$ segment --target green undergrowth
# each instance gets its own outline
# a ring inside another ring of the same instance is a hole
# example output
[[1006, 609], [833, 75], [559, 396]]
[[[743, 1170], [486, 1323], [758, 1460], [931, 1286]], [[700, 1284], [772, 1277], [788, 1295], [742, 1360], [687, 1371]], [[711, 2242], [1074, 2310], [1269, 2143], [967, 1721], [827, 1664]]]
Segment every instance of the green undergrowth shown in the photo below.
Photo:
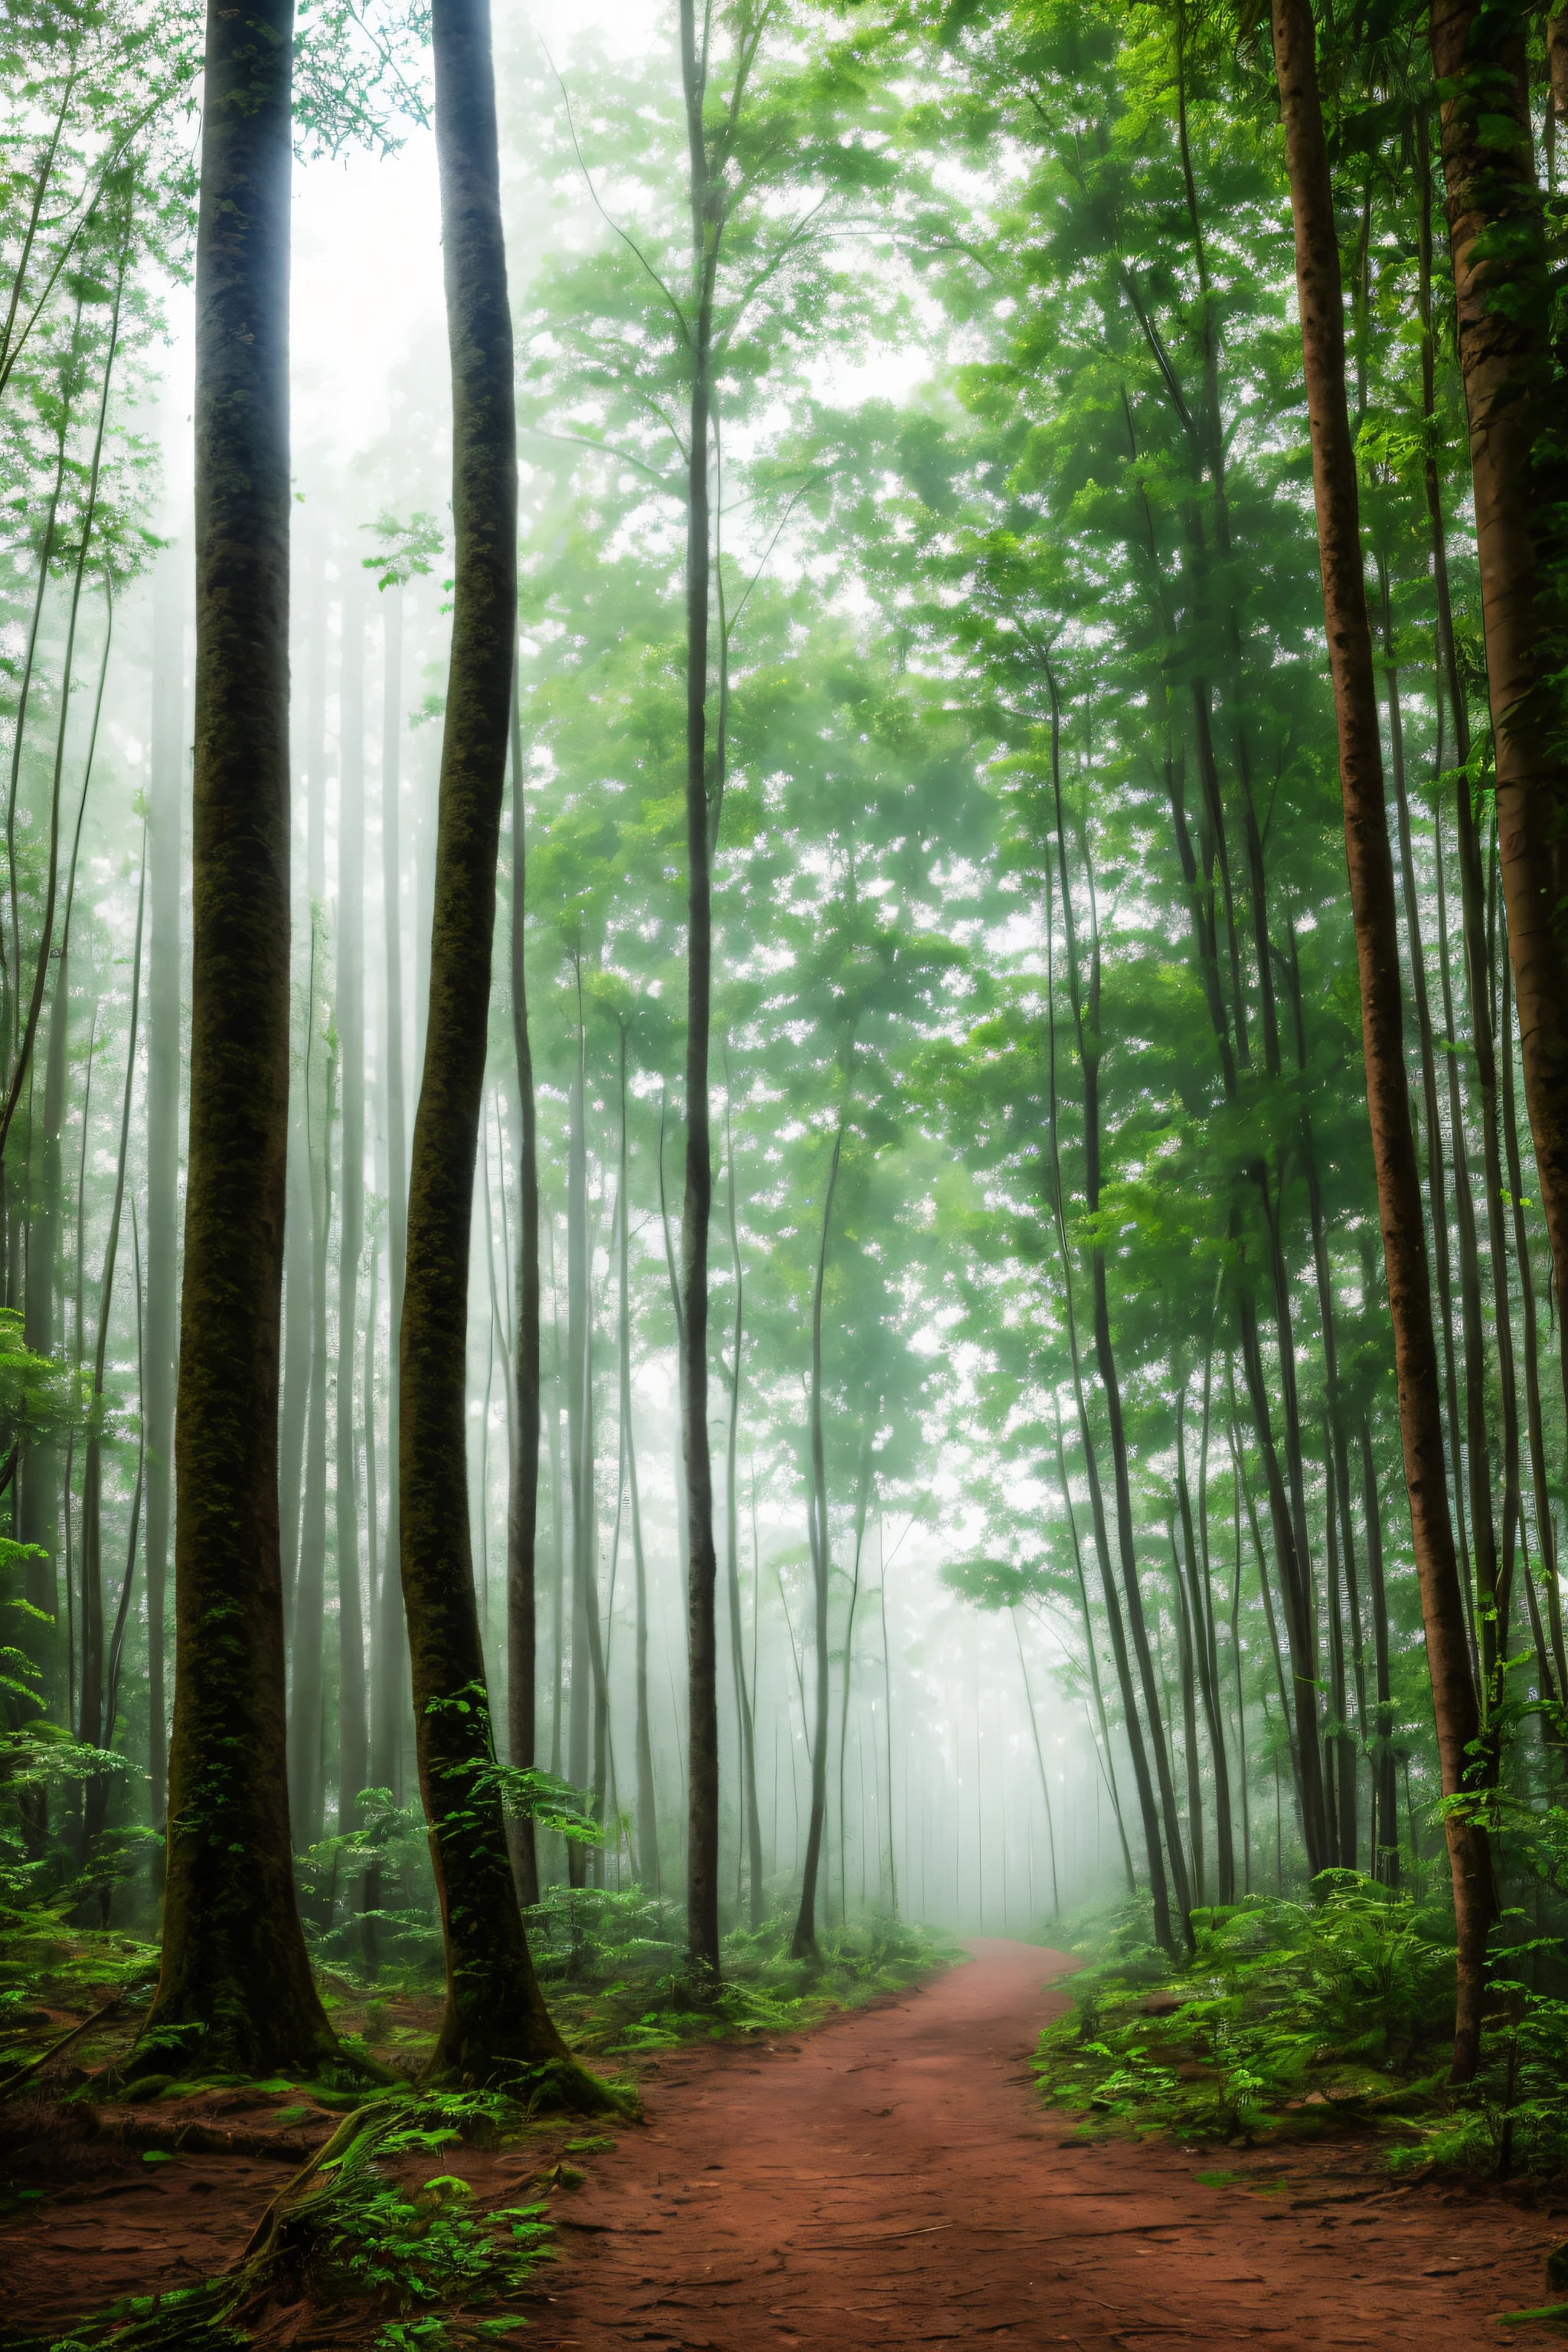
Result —
[[1067, 1983], [1073, 2009], [1042, 2035], [1036, 2064], [1044, 2098], [1104, 2127], [1170, 2133], [1188, 2143], [1247, 2141], [1258, 2137], [1312, 2137], [1352, 2118], [1418, 2137], [1440, 2103], [1451, 2035], [1453, 1958], [1439, 1916], [1353, 1873], [1330, 1873], [1318, 1882], [1316, 1901], [1253, 1900], [1194, 1913], [1195, 1950], [1190, 1964], [1176, 1969], [1147, 1939], [1147, 1925], [1133, 1910], [1121, 1914], [1089, 1966]]
[[655, 2053], [688, 2042], [800, 2032], [834, 2013], [909, 1988], [962, 1957], [957, 1945], [930, 1931], [882, 1915], [822, 1933], [817, 1958], [794, 1961], [788, 1955], [794, 1915], [779, 1915], [754, 1930], [738, 1929], [724, 1939], [718, 1997], [702, 1998], [684, 1969], [683, 1918], [677, 1906], [637, 1892], [557, 1888], [528, 1916], [531, 1943], [545, 1995], [570, 2044], [584, 2054], [626, 2055]]
[[1035, 2066], [1045, 2100], [1083, 2116], [1086, 2130], [1166, 2133], [1186, 2145], [1309, 2139], [1348, 2129], [1377, 2135], [1383, 2159], [1394, 2173], [1441, 2172], [1472, 2179], [1568, 2174], [1568, 2003], [1531, 1982], [1561, 1966], [1559, 1938], [1507, 1943], [1507, 1920], [1493, 1950], [1482, 2072], [1462, 2093], [1448, 2088], [1455, 1992], [1451, 1920], [1438, 1902], [1402, 1896], [1353, 1872], [1323, 1873], [1307, 1901], [1263, 1900], [1194, 1913], [1195, 1953], [1179, 1969], [1150, 1943], [1147, 1919], [1131, 1906], [1104, 1925], [1089, 1948], [1089, 1965], [1064, 1984], [1073, 2008], [1042, 2034]]
[[131, 2297], [74, 2324], [67, 2334], [50, 2339], [0, 2333], [0, 2352], [94, 2352], [111, 2344], [121, 2352], [237, 2352], [288, 2314], [288, 2341], [304, 2347], [321, 2335], [341, 2342], [345, 2319], [363, 2327], [354, 2339], [380, 2352], [438, 2352], [506, 2335], [526, 2323], [504, 2306], [522, 2294], [540, 2263], [549, 2259], [552, 2231], [540, 2202], [483, 2208], [462, 2173], [451, 2169], [411, 2185], [395, 2170], [399, 2158], [427, 2159], [467, 2142], [501, 2147], [525, 2134], [527, 2106], [495, 2092], [393, 2096], [347, 2117], [322, 2150], [276, 2199], [242, 2258], [221, 2276], [159, 2297]]
[[[780, 1913], [754, 1931], [739, 1928], [723, 1939], [721, 1988], [713, 1997], [693, 1982], [686, 1964], [683, 1911], [673, 1902], [640, 1891], [554, 1886], [525, 1916], [534, 1964], [550, 2009], [568, 2045], [581, 2057], [644, 2058], [690, 2042], [800, 2032], [835, 2013], [908, 1988], [963, 1958], [952, 1940], [883, 1915], [822, 1932], [816, 1958], [789, 1958], [794, 1913]], [[440, 1999], [423, 1972], [368, 1981], [342, 1965], [322, 1977], [324, 1999], [335, 2026], [357, 2037], [384, 2062], [413, 2074], [435, 2039]]]
[[[639, 1892], [556, 1887], [526, 1916], [535, 1963], [549, 2005], [571, 2049], [581, 2057], [636, 2060], [691, 2042], [788, 2034], [920, 1982], [963, 1957], [952, 1939], [882, 1915], [823, 1932], [816, 1958], [790, 1959], [791, 1914], [731, 1934], [723, 1944], [721, 1989], [707, 1999], [686, 1972], [682, 1916], [679, 1906]], [[71, 2097], [113, 2095], [156, 1977], [158, 1948], [121, 1934], [85, 1929], [52, 1914], [29, 1913], [5, 1944], [0, 1979], [0, 2081], [116, 1991], [127, 1991], [123, 2004], [64, 2055], [64, 2072], [47, 2078]], [[345, 2111], [363, 2102], [368, 2073], [416, 2080], [438, 2032], [442, 1990], [423, 1969], [369, 1978], [342, 1964], [318, 1971], [323, 2000], [342, 2044], [342, 2063], [307, 2079], [285, 2074], [255, 2082], [192, 2066], [172, 2051], [167, 2074], [143, 2075], [126, 2095], [174, 2109], [206, 2095], [246, 2089], [258, 2099], [308, 2099], [313, 2108]]]
[[41, 2009], [85, 2014], [122, 1989], [152, 1988], [159, 1967], [159, 1948], [125, 1933], [88, 1929], [71, 1924], [68, 1906], [0, 1909], [0, 2047], [36, 2033]]

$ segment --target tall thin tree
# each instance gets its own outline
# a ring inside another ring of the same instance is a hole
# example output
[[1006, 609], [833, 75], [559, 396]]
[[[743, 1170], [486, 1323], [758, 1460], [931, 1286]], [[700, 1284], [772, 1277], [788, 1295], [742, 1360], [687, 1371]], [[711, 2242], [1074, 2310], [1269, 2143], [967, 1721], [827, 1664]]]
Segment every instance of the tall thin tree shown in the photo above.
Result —
[[466, 1436], [467, 1324], [472, 1213], [487, 1043], [498, 860], [516, 653], [517, 478], [512, 339], [501, 211], [489, 0], [437, 0], [432, 15], [437, 155], [453, 417], [454, 610], [441, 769], [426, 1046], [410, 1173], [406, 1266], [399, 1338], [401, 1570], [411, 1657], [417, 1760], [446, 1945], [447, 2000], [427, 2074], [433, 2080], [490, 2082], [546, 2063], [558, 2070], [567, 2095], [588, 2100], [599, 2087], [571, 2063], [537, 1987], [512, 1876], [486, 1696], [484, 1659], [472, 1576]]
[[679, 0], [679, 43], [689, 152], [692, 292], [688, 326], [689, 383], [686, 574], [686, 822], [688, 890], [685, 1182], [680, 1242], [683, 1454], [687, 1522], [689, 1776], [688, 1858], [688, 1944], [692, 1977], [717, 1982], [720, 1967], [720, 1751], [717, 1689], [716, 1555], [710, 1452], [707, 1419], [710, 1226], [712, 1192], [709, 1086], [712, 950], [707, 719], [711, 553], [709, 482], [714, 300], [725, 184], [711, 170], [706, 123], [710, 11], [698, 42], [695, 0]]
[[314, 2064], [338, 2053], [311, 1978], [296, 1902], [289, 1841], [277, 1469], [279, 1357], [289, 1077], [289, 283], [293, 0], [212, 0], [207, 12], [203, 144], [197, 236], [195, 356], [196, 645], [189, 1153], [176, 1432], [176, 1671], [161, 1975], [134, 2061], [143, 2071], [197, 2066], [250, 2073]]
[[[1296, 267], [1327, 637], [1335, 705], [1351, 898], [1356, 940], [1367, 1095], [1398, 1381], [1400, 1423], [1445, 1797], [1463, 1795], [1479, 1725], [1446, 1479], [1441, 1385], [1426, 1257], [1421, 1185], [1410, 1111], [1405, 1048], [1398, 924], [1384, 779], [1375, 667], [1366, 599], [1354, 456], [1346, 396], [1343, 305], [1339, 246], [1319, 89], [1315, 24], [1308, 0], [1272, 0], [1272, 30], [1294, 224]], [[1479, 2063], [1486, 1940], [1495, 1904], [1486, 1834], [1464, 1805], [1450, 1803], [1445, 1814], [1459, 1949], [1453, 2079], [1468, 2082]]]

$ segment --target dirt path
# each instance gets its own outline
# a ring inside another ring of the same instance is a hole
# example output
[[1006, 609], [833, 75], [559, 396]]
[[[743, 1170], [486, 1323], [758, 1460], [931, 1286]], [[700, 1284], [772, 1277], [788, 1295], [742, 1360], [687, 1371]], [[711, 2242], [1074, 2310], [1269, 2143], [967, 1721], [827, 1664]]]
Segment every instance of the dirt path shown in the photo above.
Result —
[[[1391, 2186], [1357, 2147], [1200, 2155], [1152, 2145], [1085, 2144], [1039, 2108], [1023, 2063], [1046, 2017], [1064, 2004], [1042, 1981], [1071, 1965], [1061, 1957], [1005, 1940], [973, 1941], [973, 1961], [889, 2007], [847, 2018], [795, 2043], [673, 2053], [645, 2084], [649, 2129], [624, 2132], [575, 2198], [554, 2198], [565, 2253], [528, 2339], [538, 2352], [641, 2345], [746, 2352], [758, 2348], [1075, 2344], [1083, 2352], [1176, 2341], [1220, 2348], [1277, 2336], [1284, 2345], [1405, 2347], [1437, 2352], [1543, 2338], [1499, 2329], [1491, 2315], [1546, 2301], [1541, 2255], [1568, 2225], [1500, 2199]], [[1195, 2175], [1223, 2169], [1243, 2177], [1228, 2186], [1203, 2187]]]

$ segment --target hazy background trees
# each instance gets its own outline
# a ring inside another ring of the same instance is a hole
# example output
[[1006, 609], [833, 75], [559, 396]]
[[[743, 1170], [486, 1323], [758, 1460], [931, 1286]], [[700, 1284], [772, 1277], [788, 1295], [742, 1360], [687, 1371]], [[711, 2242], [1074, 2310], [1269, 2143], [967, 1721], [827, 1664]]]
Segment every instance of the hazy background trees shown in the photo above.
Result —
[[[1441, 1849], [1430, 1702], [1404, 1493], [1360, 1043], [1280, 142], [1268, 62], [1180, 11], [780, 9], [761, 27], [715, 289], [708, 807], [713, 819], [710, 1444], [713, 1463], [724, 1926], [795, 1909], [816, 1787], [822, 1850], [812, 1918], [895, 1901], [934, 1921], [1037, 1926], [1131, 1875], [1177, 1942], [1191, 1904], [1299, 1881], [1309, 1868], [1427, 1871]], [[689, 154], [673, 11], [583, 8], [548, 56], [521, 11], [497, 16], [520, 425], [518, 756], [504, 826], [526, 823], [528, 986], [540, 1178], [541, 1428], [535, 1762], [584, 1793], [601, 1848], [537, 1838], [545, 1888], [586, 1880], [679, 1895], [690, 1797], [680, 1466], [688, 653], [682, 604]], [[147, 1917], [169, 1704], [169, 1433], [189, 1011], [187, 297], [177, 281], [190, 189], [171, 160], [189, 84], [180, 16], [104, 67], [83, 112], [63, 53], [17, 99], [7, 256], [26, 246], [29, 187], [58, 114], [58, 170], [104, 182], [2, 393], [8, 479], [5, 1294], [76, 1402], [16, 1459], [17, 1539], [38, 1546], [13, 1577], [53, 1720], [136, 1772], [69, 1783], [31, 1816], [26, 1866], [89, 1868]], [[324, 1843], [415, 1800], [406, 1658], [396, 1589], [401, 1280], [424, 1040], [453, 564], [429, 134], [375, 108], [355, 129], [402, 151], [300, 165], [295, 288], [292, 1076], [280, 1434], [290, 1752], [310, 1933], [372, 1969], [418, 1905], [417, 1866]], [[1568, 1677], [1556, 1574], [1562, 1385], [1506, 965], [1476, 572], [1422, 33], [1325, 74], [1449, 1497], [1489, 1721]], [[521, 1139], [509, 957], [498, 951], [476, 1181], [467, 1366], [471, 1548], [498, 1723], [504, 1721]], [[1529, 1725], [1508, 1747], [1508, 1788], [1529, 1802], [1547, 1754]]]

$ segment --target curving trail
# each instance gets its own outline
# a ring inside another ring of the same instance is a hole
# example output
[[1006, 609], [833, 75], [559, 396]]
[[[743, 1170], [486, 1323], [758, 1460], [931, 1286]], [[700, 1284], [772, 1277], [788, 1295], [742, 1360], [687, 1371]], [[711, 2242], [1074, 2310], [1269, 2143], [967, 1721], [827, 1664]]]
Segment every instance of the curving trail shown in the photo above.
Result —
[[[973, 1960], [921, 1991], [837, 2021], [796, 2042], [670, 2053], [645, 2085], [649, 2130], [625, 2132], [576, 2197], [552, 2199], [565, 2252], [527, 2339], [534, 2347], [592, 2352], [632, 2345], [742, 2352], [805, 2347], [1076, 2345], [1081, 2352], [1157, 2346], [1410, 2347], [1413, 2352], [1462, 2352], [1508, 2340], [1491, 2315], [1543, 2303], [1542, 2255], [1564, 2226], [1500, 2199], [1389, 2186], [1353, 2142], [1319, 2149], [1194, 2153], [1120, 2141], [1089, 2147], [1038, 2106], [1024, 2065], [1043, 2021], [1065, 2004], [1043, 1984], [1074, 1966], [1065, 1956], [1005, 1940], [972, 1941]], [[1206, 2188], [1194, 2176], [1224, 2169], [1242, 2179]]]

